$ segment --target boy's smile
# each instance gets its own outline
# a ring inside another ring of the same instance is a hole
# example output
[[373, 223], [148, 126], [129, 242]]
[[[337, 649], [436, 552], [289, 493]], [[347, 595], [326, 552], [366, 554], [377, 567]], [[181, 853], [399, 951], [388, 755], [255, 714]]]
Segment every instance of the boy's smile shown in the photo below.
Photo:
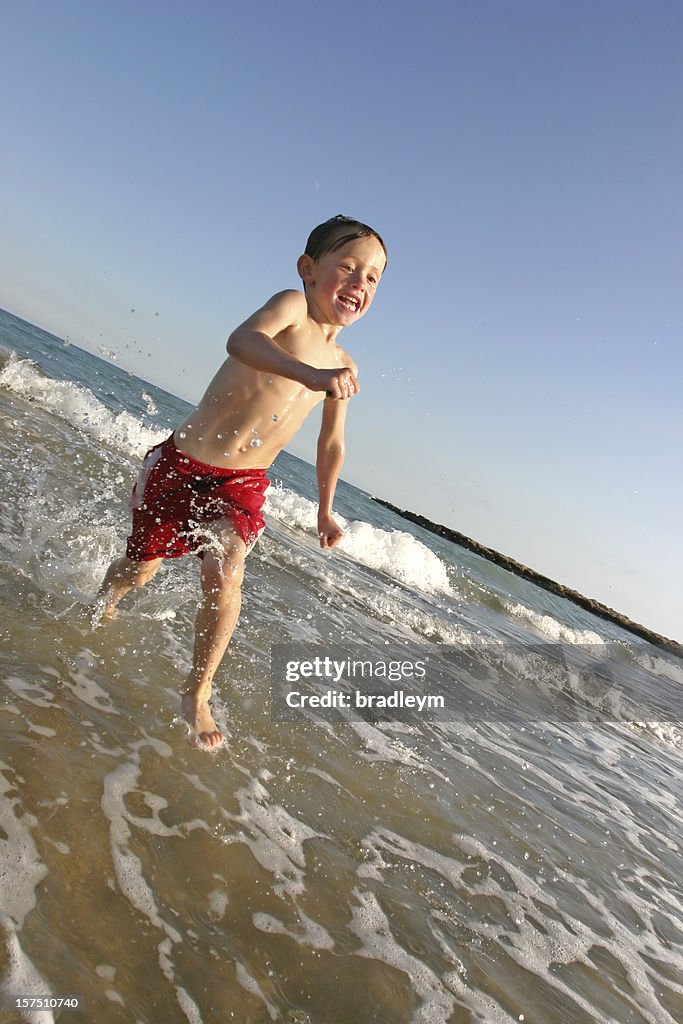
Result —
[[310, 312], [315, 320], [342, 328], [349, 325], [366, 313], [372, 302], [386, 262], [385, 254], [379, 241], [373, 236], [351, 239], [338, 249], [326, 253], [316, 261], [309, 260], [302, 274], [306, 287], [306, 295]]

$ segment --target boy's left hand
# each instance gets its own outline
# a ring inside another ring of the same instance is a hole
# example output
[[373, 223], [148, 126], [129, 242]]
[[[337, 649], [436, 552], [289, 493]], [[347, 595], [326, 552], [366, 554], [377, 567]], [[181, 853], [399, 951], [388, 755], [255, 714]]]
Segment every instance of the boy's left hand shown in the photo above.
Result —
[[337, 545], [343, 536], [343, 530], [329, 514], [320, 513], [318, 517], [318, 531], [320, 546], [323, 548], [333, 547]]

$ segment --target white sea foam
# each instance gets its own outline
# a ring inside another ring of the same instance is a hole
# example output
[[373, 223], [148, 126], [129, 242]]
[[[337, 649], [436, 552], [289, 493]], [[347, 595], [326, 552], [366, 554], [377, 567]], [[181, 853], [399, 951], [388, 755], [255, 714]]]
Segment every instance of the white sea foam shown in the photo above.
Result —
[[18, 697], [21, 702], [26, 701], [39, 708], [55, 708], [59, 707], [52, 693], [45, 687], [40, 685], [37, 680], [28, 681], [16, 675], [4, 676], [3, 683]]
[[[506, 920], [468, 918], [467, 925], [474, 930], [472, 944], [504, 942], [505, 956], [517, 962], [528, 978], [541, 977], [566, 999], [579, 1005], [589, 1019], [606, 1023], [610, 1019], [578, 988], [568, 984], [556, 965], [581, 964], [589, 973], [596, 969], [590, 953], [595, 949], [596, 932], [572, 909], [588, 904], [594, 917], [600, 921], [600, 942], [631, 982], [631, 991], [639, 993], [638, 1008], [645, 1009], [644, 1020], [655, 1022], [671, 1020], [656, 999], [657, 978], [642, 964], [643, 945], [654, 956], [647, 944], [654, 936], [653, 911], [674, 921], [680, 909], [680, 900], [670, 900], [671, 910], [664, 911], [648, 870], [641, 869], [642, 896], [626, 892], [617, 877], [613, 883], [616, 906], [629, 904], [631, 913], [638, 913], [644, 940], [611, 909], [612, 904], [594, 893], [581, 878], [546, 860], [547, 852], [538, 851], [539, 869], [535, 879], [502, 849], [494, 850], [472, 835], [453, 836], [456, 856], [447, 856], [384, 828], [367, 835], [362, 844], [379, 868], [380, 879], [387, 871], [426, 871], [443, 879], [437, 904], [430, 916], [430, 926], [446, 959], [457, 968], [448, 975], [448, 988], [468, 1000], [467, 970], [460, 959], [461, 948], [440, 924], [451, 925], [451, 914], [442, 911], [444, 894], [450, 886], [455, 893], [474, 888], [479, 899], [487, 897], [505, 908]], [[350, 927], [360, 935], [356, 922], [363, 921], [363, 939], [370, 931], [371, 947], [376, 957], [398, 965], [399, 956], [407, 970], [405, 951], [397, 953], [395, 940], [386, 944], [387, 931], [375, 906], [368, 922], [359, 913]], [[476, 1004], [488, 1021], [511, 1019], [500, 1006], [477, 991]], [[574, 890], [574, 903], [556, 898], [546, 884], [545, 871], [550, 869], [556, 874], [555, 881]], [[665, 977], [678, 969], [675, 954], [658, 946], [656, 957]], [[426, 1002], [435, 993], [428, 977], [424, 977], [420, 994]], [[438, 1001], [431, 1010], [434, 1020], [440, 1007]], [[473, 865], [480, 865], [474, 882], [472, 874]], [[536, 924], [542, 907], [542, 928]], [[605, 823], [608, 828], [613, 824], [613, 814]], [[630, 807], [623, 805], [624, 812], [630, 816]]]
[[378, 960], [407, 975], [414, 990], [421, 1002], [419, 1008], [412, 1018], [415, 1024], [446, 1024], [452, 1017], [456, 999], [442, 981], [425, 963], [402, 947], [394, 937], [389, 921], [373, 892], [357, 890], [353, 891], [357, 903], [352, 908], [352, 919], [348, 928], [361, 940], [361, 946], [355, 954]]
[[416, 607], [407, 606], [405, 601], [401, 601], [399, 595], [392, 596], [389, 592], [377, 593], [353, 588], [351, 592], [362, 605], [365, 611], [373, 613], [382, 619], [390, 622], [393, 628], [407, 631], [437, 643], [458, 645], [471, 643], [476, 640], [476, 636], [472, 630], [450, 621], [438, 614], [431, 614]]
[[19, 358], [14, 353], [0, 372], [0, 386], [25, 399], [36, 403], [43, 409], [81, 430], [99, 442], [104, 442], [132, 456], [138, 456], [165, 438], [168, 430], [155, 430], [142, 424], [135, 416], [127, 412], [113, 413], [87, 389], [71, 382], [59, 381], [44, 375], [33, 362]]
[[69, 678], [62, 678], [61, 683], [72, 692], [75, 697], [87, 705], [99, 711], [118, 716], [120, 712], [115, 708], [108, 693], [100, 687], [91, 676], [90, 671], [94, 666], [96, 661], [95, 656], [87, 649], [82, 649], [75, 657], [75, 667], [68, 672]]
[[566, 643], [581, 644], [605, 644], [605, 639], [594, 631], [587, 629], [576, 629], [558, 620], [547, 614], [533, 610], [524, 605], [505, 601], [504, 606], [509, 614], [515, 618], [529, 623], [535, 630], [554, 641]]
[[[383, 530], [363, 521], [348, 522], [340, 516], [335, 516], [345, 532], [338, 548], [355, 561], [396, 580], [406, 586], [435, 595], [455, 596], [445, 564], [427, 547], [409, 534], [398, 530], [390, 531]], [[268, 493], [266, 508], [268, 514], [289, 526], [317, 536], [317, 504], [285, 487], [272, 487]]]
[[[0, 879], [2, 895], [2, 908], [0, 912], [0, 926], [8, 960], [7, 969], [0, 988], [0, 1001], [5, 1003], [14, 996], [34, 994], [49, 994], [50, 988], [22, 947], [18, 935], [22, 930], [26, 916], [36, 906], [36, 890], [47, 874], [48, 869], [41, 859], [28, 825], [38, 823], [20, 806], [20, 800], [15, 794], [17, 780], [11, 781], [4, 773], [14, 774], [8, 765], [0, 762]], [[47, 1024], [54, 1020], [52, 1013], [48, 1010], [30, 1014], [30, 1019], [38, 1024]]]
[[0, 763], [0, 837], [0, 880], [2, 884], [2, 914], [5, 921], [11, 922], [11, 929], [21, 930], [26, 916], [36, 905], [36, 888], [48, 872], [41, 859], [27, 824], [30, 819], [19, 807], [21, 813], [17, 813], [18, 798], [12, 793], [16, 785], [1, 772], [13, 773], [8, 765]]
[[678, 726], [671, 723], [651, 721], [635, 721], [628, 723], [624, 723], [632, 730], [636, 732], [640, 732], [652, 737], [669, 746], [683, 750], [683, 730]]
[[333, 949], [335, 944], [327, 929], [307, 916], [299, 908], [301, 931], [299, 932], [288, 929], [284, 923], [266, 913], [255, 913], [252, 918], [254, 925], [257, 929], [266, 933], [285, 935], [300, 945], [320, 949]]
[[[139, 754], [135, 753], [132, 761], [124, 762], [104, 777], [101, 807], [110, 825], [110, 840], [112, 859], [120, 890], [133, 906], [164, 936], [158, 944], [157, 949], [160, 970], [174, 990], [180, 1008], [190, 1024], [202, 1024], [202, 1018], [198, 1007], [187, 991], [177, 980], [172, 955], [174, 947], [182, 942], [182, 936], [164, 917], [158, 907], [155, 891], [145, 877], [141, 860], [130, 848], [131, 825], [141, 826], [156, 837], [161, 836], [178, 835], [178, 829], [165, 827], [158, 819], [158, 812], [167, 804], [164, 799], [149, 793], [145, 794], [145, 801], [155, 814], [151, 823], [130, 814], [125, 807], [125, 797], [135, 790], [140, 773]], [[142, 743], [138, 747], [150, 745], [164, 756], [168, 753], [168, 745], [149, 740]]]
[[[5, 1005], [11, 1005], [12, 999], [20, 996], [41, 995], [49, 995], [50, 987], [22, 948], [16, 934], [10, 929], [4, 939], [8, 963], [5, 975], [0, 986], [0, 998]], [[31, 1024], [54, 1024], [54, 1015], [50, 1009], [27, 1010], [20, 1015]]]
[[683, 662], [679, 659], [669, 658], [651, 653], [653, 648], [649, 646], [641, 650], [631, 647], [630, 653], [638, 665], [655, 675], [660, 676], [683, 686]]
[[246, 786], [240, 788], [235, 794], [241, 809], [240, 815], [233, 815], [224, 808], [223, 813], [226, 818], [240, 825], [243, 831], [239, 839], [248, 846], [257, 862], [265, 869], [272, 873], [278, 881], [273, 887], [274, 892], [297, 896], [305, 889], [304, 881], [306, 860], [303, 843], [320, 835], [304, 822], [292, 816], [280, 805], [271, 803], [269, 791], [256, 779], [252, 778]]
[[249, 972], [243, 964], [238, 961], [235, 964], [235, 972], [236, 980], [246, 991], [262, 1000], [266, 1007], [268, 1014], [272, 1020], [277, 1020], [279, 1016], [277, 1009], [266, 997], [261, 987], [253, 976]]
[[454, 596], [445, 564], [426, 546], [406, 532], [396, 530], [390, 531], [381, 530], [363, 521], [355, 521], [350, 524], [340, 544], [341, 550], [375, 570], [391, 576], [407, 586], [436, 594]]
[[181, 935], [162, 918], [157, 906], [154, 893], [144, 876], [140, 859], [128, 847], [131, 831], [128, 824], [124, 801], [127, 794], [135, 789], [139, 773], [137, 764], [129, 762], [119, 765], [105, 777], [101, 802], [102, 809], [110, 824], [112, 858], [120, 890], [133, 906], [149, 920], [152, 925], [164, 932], [172, 942], [180, 942]]

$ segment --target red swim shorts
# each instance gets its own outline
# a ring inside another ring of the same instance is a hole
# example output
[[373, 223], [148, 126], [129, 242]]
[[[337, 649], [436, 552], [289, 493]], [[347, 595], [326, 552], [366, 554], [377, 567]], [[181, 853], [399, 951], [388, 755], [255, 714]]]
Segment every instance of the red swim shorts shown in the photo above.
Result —
[[196, 461], [178, 450], [172, 436], [147, 452], [131, 498], [133, 524], [126, 550], [128, 557], [137, 561], [146, 561], [160, 557], [173, 558], [192, 552], [202, 554], [201, 548], [206, 545], [207, 535], [202, 530], [203, 525], [230, 516], [238, 535], [250, 549], [266, 525], [261, 512], [269, 482], [265, 469], [241, 469], [229, 470]]

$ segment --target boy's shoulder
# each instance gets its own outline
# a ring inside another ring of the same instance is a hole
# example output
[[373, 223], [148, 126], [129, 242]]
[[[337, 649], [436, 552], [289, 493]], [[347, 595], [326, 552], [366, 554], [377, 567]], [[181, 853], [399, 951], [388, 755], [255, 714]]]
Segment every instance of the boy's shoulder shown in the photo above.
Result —
[[284, 312], [291, 313], [295, 319], [305, 320], [308, 314], [308, 307], [305, 295], [304, 293], [295, 289], [286, 289], [273, 295], [265, 304], [265, 308], [275, 309], [276, 308]]
[[242, 324], [233, 333], [233, 337], [245, 329], [261, 331], [273, 338], [289, 329], [301, 327], [306, 321], [308, 316], [308, 308], [305, 296], [300, 292], [292, 289], [279, 292], [272, 296]]

